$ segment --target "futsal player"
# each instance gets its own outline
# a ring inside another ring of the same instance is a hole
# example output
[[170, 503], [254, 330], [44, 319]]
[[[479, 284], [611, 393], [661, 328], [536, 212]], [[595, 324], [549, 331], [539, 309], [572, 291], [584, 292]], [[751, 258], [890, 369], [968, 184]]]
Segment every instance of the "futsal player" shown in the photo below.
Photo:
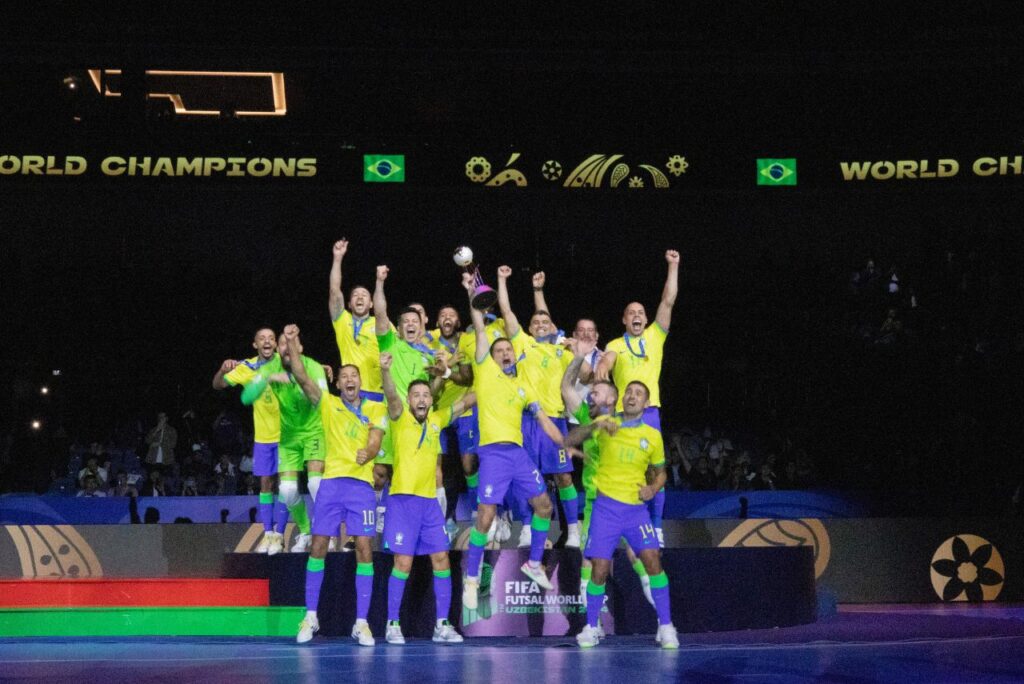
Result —
[[[323, 428], [319, 410], [311, 403], [293, 377], [294, 369], [301, 363], [307, 375], [323, 391], [327, 391], [327, 380], [323, 365], [302, 354], [298, 327], [291, 323], [278, 339], [278, 358], [270, 361], [261, 368], [261, 375], [268, 380], [280, 406], [281, 439], [279, 445], [280, 497], [287, 507], [299, 530], [298, 538], [292, 548], [293, 553], [307, 551], [311, 542], [310, 521], [304, 500], [299, 493], [298, 478], [303, 469], [307, 469], [307, 482], [311, 496], [315, 502], [322, 477], [325, 447]], [[292, 339], [297, 343], [294, 348], [288, 344]]]
[[[650, 388], [651, 395], [650, 406], [644, 411], [643, 420], [660, 432], [661, 428], [659, 383], [662, 366], [664, 344], [670, 327], [672, 310], [678, 294], [678, 273], [680, 258], [678, 251], [669, 250], [664, 254], [667, 265], [667, 274], [654, 323], [649, 326], [645, 308], [640, 302], [632, 302], [626, 306], [622, 320], [625, 327], [624, 335], [609, 342], [595, 372], [595, 377], [600, 380], [612, 380], [617, 387], [622, 388], [632, 381], [640, 381]], [[659, 491], [651, 504], [652, 519], [659, 538], [659, 546], [663, 546], [662, 517], [666, 493]], [[617, 409], [622, 411], [622, 396]]]
[[[470, 382], [463, 385], [458, 384], [453, 377], [459, 367], [459, 346], [461, 321], [457, 310], [450, 306], [444, 306], [439, 311], [437, 317], [438, 328], [432, 333], [433, 342], [436, 358], [444, 363], [447, 368], [452, 370], [447, 377], [437, 376], [431, 381], [432, 391], [439, 385], [435, 394], [435, 409], [442, 410], [450, 407], [468, 392]], [[447, 454], [450, 449], [458, 449], [460, 460], [462, 455], [459, 442], [458, 423], [461, 418], [472, 416], [472, 410], [468, 410], [456, 418], [454, 422], [441, 432], [440, 446], [441, 454]], [[442, 473], [439, 468], [437, 487], [440, 495], [444, 494]], [[445, 496], [445, 514], [447, 518], [447, 496]]]
[[[274, 491], [278, 470], [278, 444], [280, 437], [280, 415], [279, 404], [273, 390], [267, 387], [253, 404], [254, 441], [253, 450], [253, 474], [260, 478], [260, 489], [258, 511], [258, 519], [265, 530], [256, 551], [273, 555], [283, 551], [283, 534], [288, 518], [287, 508], [282, 504], [277, 511], [277, 527], [274, 531], [275, 503]], [[253, 344], [258, 356], [239, 361], [229, 359], [224, 361], [212, 380], [213, 389], [220, 390], [235, 386], [245, 386], [254, 380], [263, 366], [277, 357], [277, 340], [275, 332], [268, 328], [260, 328], [255, 334]]]
[[[340, 367], [337, 384], [341, 396], [337, 397], [321, 389], [305, 371], [303, 364], [292, 364], [292, 375], [310, 403], [319, 410], [326, 441], [325, 467], [318, 494], [315, 499], [312, 526], [312, 544], [305, 577], [306, 616], [300, 624], [297, 643], [309, 642], [319, 627], [317, 612], [330, 538], [337, 535], [341, 523], [345, 524], [347, 534], [354, 537], [357, 564], [355, 578], [356, 600], [356, 618], [351, 634], [362, 646], [374, 646], [375, 640], [367, 622], [373, 583], [373, 564], [371, 540], [376, 535], [375, 514], [376, 501], [373, 486], [373, 464], [387, 426], [384, 404], [360, 396], [361, 380], [358, 368], [351, 364]], [[301, 344], [296, 339], [288, 342], [294, 352], [301, 353]]]
[[658, 540], [645, 503], [664, 486], [666, 479], [664, 449], [661, 433], [642, 419], [650, 398], [650, 391], [641, 381], [632, 381], [626, 385], [621, 401], [624, 411], [614, 417], [574, 428], [565, 442], [568, 446], [577, 446], [593, 435], [599, 452], [599, 460], [594, 482], [597, 492], [584, 555], [592, 562], [592, 576], [587, 588], [587, 624], [577, 636], [578, 645], [586, 649], [599, 643], [598, 621], [604, 602], [605, 586], [614, 550], [623, 536], [641, 560], [649, 574], [659, 625], [655, 640], [665, 649], [679, 648], [678, 636], [671, 620], [668, 580], [661, 566]]
[[[561, 394], [561, 382], [565, 371], [574, 355], [559, 342], [558, 333], [547, 310], [538, 310], [530, 317], [529, 332], [523, 331], [511, 307], [508, 292], [507, 280], [513, 271], [507, 265], [498, 268], [498, 302], [508, 335], [517, 358], [516, 369], [519, 379], [530, 388], [537, 397], [541, 408], [562, 435], [566, 434], [565, 406]], [[565, 515], [563, 522], [568, 528], [566, 547], [580, 547], [578, 497], [573, 481], [573, 463], [560, 441], [556, 443], [540, 429], [533, 415], [527, 413], [522, 418], [523, 446], [544, 476], [553, 475]], [[531, 540], [530, 523], [525, 519], [519, 546], [529, 546]], [[542, 292], [546, 276], [541, 272], [533, 275], [534, 293]]]
[[391, 644], [405, 644], [399, 620], [402, 599], [414, 556], [429, 555], [433, 566], [436, 620], [432, 641], [446, 643], [459, 643], [464, 640], [448, 621], [452, 588], [450, 563], [448, 555], [449, 542], [445, 527], [445, 516], [438, 508], [434, 495], [436, 467], [439, 459], [441, 431], [452, 423], [456, 414], [471, 406], [475, 398], [471, 392], [446, 409], [432, 410], [433, 397], [428, 383], [420, 378], [409, 382], [404, 402], [391, 372], [395, 358], [392, 354], [384, 351], [380, 360], [394, 455], [393, 472], [383, 536], [383, 548], [394, 554], [394, 564], [388, 587], [388, 620], [385, 639]]
[[[497, 504], [503, 501], [511, 487], [513, 495], [528, 499], [533, 512], [532, 519], [533, 536], [528, 561], [520, 568], [524, 574], [544, 589], [551, 589], [552, 585], [541, 564], [552, 508], [541, 474], [523, 448], [522, 413], [527, 410], [533, 413], [542, 429], [558, 444], [563, 436], [540, 407], [536, 396], [516, 375], [516, 356], [511, 342], [504, 338], [489, 342], [482, 312], [470, 305], [476, 341], [473, 359], [474, 391], [477, 398], [480, 431], [479, 462], [480, 483], [478, 517], [470, 536], [463, 593], [463, 606], [470, 610], [477, 609], [480, 570], [488, 530], [495, 516]], [[465, 273], [462, 281], [471, 303], [475, 286], [473, 274]]]

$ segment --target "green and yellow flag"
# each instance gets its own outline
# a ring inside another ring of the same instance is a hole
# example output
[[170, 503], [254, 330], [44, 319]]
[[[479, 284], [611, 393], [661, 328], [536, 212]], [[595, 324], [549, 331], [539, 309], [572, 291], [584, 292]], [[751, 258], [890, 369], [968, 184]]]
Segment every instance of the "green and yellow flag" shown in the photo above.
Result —
[[757, 159], [757, 185], [792, 186], [797, 185], [797, 161], [794, 157], [787, 159]]
[[403, 183], [405, 179], [405, 155], [364, 155], [364, 182], [386, 182]]

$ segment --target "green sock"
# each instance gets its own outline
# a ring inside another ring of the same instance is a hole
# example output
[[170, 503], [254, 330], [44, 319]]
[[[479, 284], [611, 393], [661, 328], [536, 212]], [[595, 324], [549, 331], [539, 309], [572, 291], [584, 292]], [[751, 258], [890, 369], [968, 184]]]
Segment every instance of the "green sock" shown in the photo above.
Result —
[[592, 574], [592, 567], [586, 566], [581, 568], [581, 579], [584, 581], [590, 581]]
[[259, 504], [274, 504], [274, 494], [271, 492], [261, 492], [259, 495]]
[[638, 558], [632, 565], [633, 568], [637, 575], [642, 578], [647, 576], [647, 572], [642, 561]]
[[313, 572], [323, 572], [325, 567], [325, 559], [319, 559], [311, 557], [307, 561], [307, 570]]
[[294, 522], [302, 534], [309, 534], [310, 530], [310, 522], [304, 500], [301, 496], [296, 505], [287, 507]]
[[546, 533], [549, 531], [551, 522], [549, 518], [541, 518], [537, 515], [533, 515], [531, 521], [531, 527], [534, 532]]
[[664, 588], [668, 586], [668, 579], [666, 574], [663, 570], [662, 572], [656, 575], [651, 576], [651, 585], [652, 589], [657, 589]]
[[466, 477], [467, 487], [477, 487], [479, 482], [479, 477], [477, 472], [473, 474]]

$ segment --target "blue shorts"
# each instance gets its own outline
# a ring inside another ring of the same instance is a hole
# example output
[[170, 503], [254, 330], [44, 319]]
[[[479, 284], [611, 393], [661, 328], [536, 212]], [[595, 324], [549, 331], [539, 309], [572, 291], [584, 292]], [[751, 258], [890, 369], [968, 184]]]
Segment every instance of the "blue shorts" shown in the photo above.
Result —
[[658, 550], [659, 546], [657, 536], [645, 504], [630, 505], [618, 501], [599, 493], [593, 503], [592, 514], [583, 555], [587, 558], [610, 559], [621, 538], [625, 538], [627, 542], [636, 554], [648, 549]]
[[458, 445], [460, 454], [477, 454], [479, 446], [478, 414], [475, 405], [472, 410], [472, 415], [468, 416], [461, 416], [457, 418], [456, 424], [458, 439]]
[[[542, 474], [567, 473], [573, 472], [573, 465], [572, 460], [563, 447], [553, 442], [540, 425], [535, 417], [529, 413], [524, 413], [522, 421], [523, 445], [535, 465], [539, 467]], [[550, 418], [563, 436], [568, 434], [567, 427], [567, 421], [563, 418]]]
[[365, 481], [346, 477], [322, 479], [314, 507], [311, 530], [313, 535], [328, 536], [338, 536], [341, 523], [346, 524], [346, 534], [353, 536], [376, 536], [375, 519], [376, 499], [373, 487]]
[[481, 504], [501, 504], [510, 490], [515, 499], [529, 500], [545, 492], [546, 488], [541, 474], [523, 447], [506, 442], [483, 445], [479, 448], [478, 499]]
[[255, 443], [253, 447], [253, 475], [258, 476], [272, 476], [278, 474], [278, 443]]
[[394, 554], [407, 555], [425, 555], [449, 551], [449, 539], [445, 530], [445, 519], [437, 499], [405, 494], [392, 494], [388, 498], [381, 548]]
[[661, 434], [660, 410], [659, 407], [647, 407], [644, 411], [642, 417], [642, 422], [656, 429]]

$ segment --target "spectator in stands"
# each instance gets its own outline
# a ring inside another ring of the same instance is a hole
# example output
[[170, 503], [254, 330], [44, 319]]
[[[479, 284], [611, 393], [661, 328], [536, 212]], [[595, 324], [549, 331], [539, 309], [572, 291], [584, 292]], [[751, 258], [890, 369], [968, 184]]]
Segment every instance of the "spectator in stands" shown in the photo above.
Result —
[[182, 486], [181, 495], [184, 496], [199, 496], [197, 482], [194, 477], [189, 476], [185, 478]]
[[797, 468], [795, 460], [789, 460], [784, 465], [776, 483], [777, 488], [783, 490], [789, 490], [800, 489], [797, 474]]
[[138, 490], [135, 481], [129, 482], [129, 477], [128, 473], [123, 472], [118, 474], [115, 485], [110, 492], [110, 496], [138, 496]]
[[168, 424], [167, 413], [158, 413], [156, 426], [150, 430], [145, 439], [148, 448], [146, 459], [146, 463], [151, 466], [161, 466], [174, 463], [174, 450], [177, 440], [177, 431]]
[[218, 462], [214, 468], [214, 478], [222, 480], [221, 488], [220, 494], [235, 494], [238, 480], [236, 467], [227, 454], [222, 454]]
[[754, 490], [774, 490], [777, 488], [775, 482], [775, 475], [770, 464], [765, 462], [759, 468], [756, 476], [751, 483]]
[[142, 496], [167, 496], [168, 494], [164, 484], [162, 475], [159, 470], [155, 469], [150, 472], [149, 477], [142, 491]]
[[898, 309], [894, 307], [890, 307], [887, 311], [886, 319], [882, 323], [875, 341], [878, 344], [889, 344], [895, 342], [902, 336], [903, 328], [903, 324], [899, 317]]
[[727, 484], [726, 488], [730, 491], [746, 491], [751, 488], [749, 474], [745, 463], [738, 462], [733, 464]]
[[241, 457], [238, 467], [239, 472], [244, 475], [253, 473], [253, 459], [251, 451], [250, 451]]
[[[712, 491], [717, 489], [719, 473], [712, 469], [709, 460], [707, 456], [701, 456], [697, 461], [695, 465], [691, 466], [684, 459], [683, 463], [691, 491]], [[721, 461], [719, 460], [715, 467], [721, 468]]]
[[100, 488], [105, 488], [108, 480], [108, 470], [99, 466], [97, 455], [90, 455], [86, 463], [85, 467], [80, 470], [77, 477], [80, 486], [84, 489], [84, 481], [86, 477], [91, 476], [95, 477]]
[[251, 473], [246, 474], [240, 490], [238, 493], [244, 495], [258, 495], [260, 492], [260, 484], [257, 478]]
[[77, 497], [105, 497], [107, 494], [100, 489], [98, 478], [92, 474], [88, 474], [84, 477], [83, 484], [83, 489], [78, 492]]

